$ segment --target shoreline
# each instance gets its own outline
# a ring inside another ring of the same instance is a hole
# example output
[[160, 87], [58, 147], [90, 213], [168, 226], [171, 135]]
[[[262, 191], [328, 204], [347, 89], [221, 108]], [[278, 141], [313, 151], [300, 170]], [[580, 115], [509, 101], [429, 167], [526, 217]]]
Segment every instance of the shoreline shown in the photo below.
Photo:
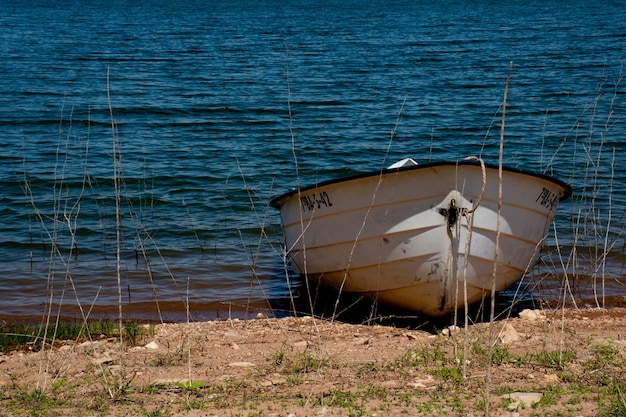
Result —
[[[393, 325], [393, 318], [404, 318], [408, 321], [445, 323], [453, 321], [454, 313], [438, 319], [434, 319], [424, 316], [418, 316], [411, 312], [384, 306], [376, 307], [377, 315], [372, 317], [373, 300], [348, 298], [347, 302], [342, 302], [341, 306], [349, 305], [353, 310], [342, 316], [332, 317], [331, 311], [322, 307], [312, 312], [301, 309], [295, 312], [278, 306], [273, 308], [270, 301], [249, 304], [224, 302], [198, 303], [190, 304], [189, 314], [182, 302], [163, 302], [160, 309], [154, 308], [155, 302], [137, 303], [123, 306], [123, 321], [149, 324], [217, 321], [237, 319], [244, 320], [255, 319], [259, 314], [271, 318], [300, 317], [312, 315], [321, 320], [335, 320], [353, 324], [366, 323], [381, 323], [388, 321]], [[542, 300], [529, 302], [519, 301], [511, 303], [509, 298], [498, 293], [496, 301], [496, 316], [503, 315], [515, 317], [523, 309], [542, 309], [555, 310], [564, 308], [557, 305], [558, 301], [547, 302]], [[566, 310], [577, 310], [602, 309], [606, 310], [626, 308], [626, 295], [618, 295], [605, 298], [605, 305], [602, 307], [595, 305], [592, 296], [585, 300], [577, 299], [576, 305], [570, 301], [565, 306]], [[86, 311], [87, 321], [109, 320], [117, 322], [119, 309], [116, 305], [104, 306], [92, 306]], [[45, 314], [8, 314], [0, 312], [0, 323], [12, 323], [30, 325], [36, 325], [49, 317]], [[80, 309], [74, 305], [64, 305], [61, 315], [57, 306], [51, 310], [58, 313], [49, 315], [60, 322], [83, 322]], [[478, 312], [478, 307], [473, 305], [470, 309], [470, 319], [474, 322], [483, 322], [489, 319], [487, 311]], [[458, 313], [458, 318], [463, 316], [462, 308]]]
[[[0, 407], [12, 415], [28, 414], [69, 416], [90, 415], [210, 416], [217, 415], [277, 416], [305, 416], [366, 415], [389, 416], [415, 415], [434, 416], [443, 413], [454, 416], [481, 415], [488, 391], [491, 415], [502, 416], [560, 415], [591, 416], [622, 406], [614, 388], [626, 387], [626, 308], [604, 309], [522, 310], [519, 317], [493, 322], [493, 358], [490, 372], [486, 361], [490, 336], [490, 323], [473, 323], [466, 329], [443, 328], [437, 331], [388, 326], [353, 324], [305, 317], [265, 318], [143, 325], [144, 332], [133, 345], [119, 346], [119, 339], [94, 335], [91, 340], [63, 341], [38, 352], [18, 351], [0, 355]], [[517, 398], [521, 392], [535, 395], [527, 403]], [[489, 371], [492, 377], [487, 390], [486, 376]], [[39, 402], [31, 401], [36, 394]]]

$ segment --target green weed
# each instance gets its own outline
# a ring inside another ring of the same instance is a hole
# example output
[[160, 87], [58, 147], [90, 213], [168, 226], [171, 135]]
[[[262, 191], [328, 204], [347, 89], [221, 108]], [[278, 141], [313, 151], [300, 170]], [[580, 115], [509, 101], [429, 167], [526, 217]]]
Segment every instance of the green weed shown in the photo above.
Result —
[[607, 417], [617, 417], [626, 416], [626, 381], [615, 378], [610, 386], [608, 386], [604, 393], [599, 393], [599, 399], [601, 415]]
[[205, 385], [201, 382], [188, 380], [184, 382], [177, 382], [176, 386], [183, 389], [193, 391], [201, 388]]
[[563, 369], [565, 364], [571, 361], [576, 358], [576, 353], [572, 350], [565, 350], [563, 351], [544, 351], [534, 355], [534, 359], [542, 366], [551, 367], [558, 369]]
[[[108, 337], [114, 337], [119, 336], [119, 330], [117, 324], [110, 320], [94, 320], [86, 324], [82, 322], [63, 322], [58, 324], [43, 325], [37, 326], [29, 324], [17, 323], [3, 325], [0, 331], [0, 351], [6, 353], [10, 351], [28, 347], [33, 350], [40, 350], [46, 344], [50, 343], [55, 340], [86, 340], [92, 335]], [[143, 327], [139, 326], [136, 322], [127, 322], [124, 328], [124, 334], [129, 342], [134, 346], [140, 336], [144, 334]]]

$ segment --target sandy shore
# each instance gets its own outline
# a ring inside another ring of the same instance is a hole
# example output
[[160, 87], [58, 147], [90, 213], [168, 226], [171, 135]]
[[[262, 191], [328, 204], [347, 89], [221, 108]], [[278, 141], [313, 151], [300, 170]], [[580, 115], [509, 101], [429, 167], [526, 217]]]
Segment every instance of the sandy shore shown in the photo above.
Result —
[[[233, 320], [143, 326], [140, 337], [120, 348], [119, 340], [93, 335], [91, 340], [61, 342], [40, 352], [18, 351], [0, 355], [0, 416], [28, 415], [57, 416], [330, 416], [485, 415], [487, 399], [490, 416], [577, 416], [622, 415], [626, 408], [626, 308], [604, 309], [524, 311], [517, 318], [470, 325], [467, 329], [446, 328], [439, 332], [380, 325], [367, 326], [317, 320], [310, 317], [277, 319]], [[489, 341], [493, 340], [492, 365], [488, 367]]]

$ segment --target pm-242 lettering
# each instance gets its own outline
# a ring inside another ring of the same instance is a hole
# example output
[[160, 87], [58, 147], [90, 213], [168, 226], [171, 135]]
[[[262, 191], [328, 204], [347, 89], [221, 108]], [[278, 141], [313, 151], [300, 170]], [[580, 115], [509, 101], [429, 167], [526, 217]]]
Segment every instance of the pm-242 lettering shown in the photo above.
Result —
[[556, 193], [552, 192], [544, 187], [539, 195], [536, 200], [540, 204], [550, 210], [554, 208], [558, 200], [558, 196]]
[[303, 211], [312, 211], [318, 209], [329, 207], [333, 205], [327, 192], [321, 192], [319, 193], [315, 193], [308, 195], [300, 197], [301, 206]]

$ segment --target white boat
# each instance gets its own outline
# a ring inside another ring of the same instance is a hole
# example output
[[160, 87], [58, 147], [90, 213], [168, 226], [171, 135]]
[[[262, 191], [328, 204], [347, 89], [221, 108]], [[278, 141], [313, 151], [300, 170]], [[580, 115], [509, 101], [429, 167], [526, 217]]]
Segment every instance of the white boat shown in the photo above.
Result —
[[506, 289], [522, 277], [535, 262], [555, 215], [557, 204], [571, 194], [571, 186], [549, 176], [508, 167], [502, 167], [501, 184], [499, 167], [472, 160], [417, 164], [411, 159], [405, 159], [384, 170], [327, 181], [290, 191], [273, 199], [270, 203], [274, 208], [279, 209], [288, 259], [296, 273], [337, 290], [374, 298], [385, 304], [413, 311], [422, 315], [438, 317], [481, 300], [490, 294], [495, 276], [495, 292]]

